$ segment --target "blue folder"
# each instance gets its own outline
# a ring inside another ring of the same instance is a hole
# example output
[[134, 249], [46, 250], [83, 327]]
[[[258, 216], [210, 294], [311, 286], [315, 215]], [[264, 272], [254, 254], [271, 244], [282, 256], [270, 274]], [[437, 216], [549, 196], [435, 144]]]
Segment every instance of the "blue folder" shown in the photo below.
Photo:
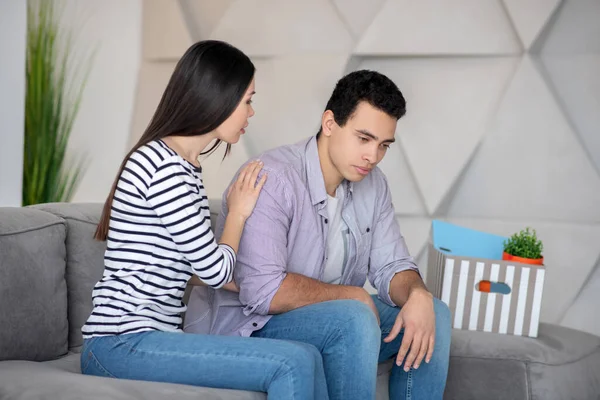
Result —
[[432, 220], [433, 242], [433, 246], [440, 251], [448, 255], [501, 260], [504, 246], [504, 241], [508, 238], [501, 236], [475, 230], [438, 220]]

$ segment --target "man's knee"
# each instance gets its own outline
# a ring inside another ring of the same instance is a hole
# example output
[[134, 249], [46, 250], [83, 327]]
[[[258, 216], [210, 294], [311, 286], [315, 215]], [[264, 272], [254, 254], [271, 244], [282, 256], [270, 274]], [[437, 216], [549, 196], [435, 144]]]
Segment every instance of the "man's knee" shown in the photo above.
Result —
[[370, 339], [378, 344], [381, 339], [381, 330], [376, 317], [370, 307], [359, 301], [353, 300], [343, 300], [344, 304], [341, 308], [342, 315], [340, 315], [342, 327], [340, 327], [343, 331], [345, 335], [355, 335], [359, 338], [366, 340]]

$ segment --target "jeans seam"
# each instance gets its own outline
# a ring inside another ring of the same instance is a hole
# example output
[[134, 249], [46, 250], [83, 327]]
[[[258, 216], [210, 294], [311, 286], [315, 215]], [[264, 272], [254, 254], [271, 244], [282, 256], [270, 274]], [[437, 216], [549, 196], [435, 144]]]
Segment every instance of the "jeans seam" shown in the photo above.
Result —
[[[93, 351], [90, 350], [89, 353], [90, 354], [92, 359], [96, 365], [102, 372], [110, 377], [115, 378], [115, 376], [108, 371], [99, 361], [93, 352]], [[89, 362], [88, 365], [89, 367]]]
[[[288, 364], [286, 358], [272, 357], [268, 358], [249, 355], [243, 356], [253, 360], [262, 361], [266, 360], [278, 362], [286, 368], [288, 377], [287, 379], [291, 384], [291, 388], [297, 388], [295, 377], [293, 373], [290, 373], [294, 370], [290, 364]], [[206, 353], [201, 356], [215, 356], [226, 357], [235, 359], [239, 359], [239, 355], [232, 355], [213, 353]], [[117, 334], [116, 339], [121, 343], [129, 348], [133, 352], [137, 352], [137, 350], [127, 342], [122, 340]], [[174, 354], [173, 352], [151, 351], [153, 352], [148, 352], [154, 354], [161, 356], [170, 356]], [[115, 377], [109, 372], [97, 361], [98, 366], [109, 375], [112, 377]], [[293, 396], [294, 400], [298, 398], [298, 394], [294, 391]], [[96, 361], [96, 357], [92, 354], [92, 355]]]
[[[336, 331], [341, 339], [344, 343], [346, 342], [345, 337], [342, 330], [336, 327], [335, 331]], [[345, 378], [342, 382], [342, 384], [340, 390], [343, 394], [345, 389], [346, 384], [346, 380]], [[345, 345], [344, 347], [346, 347]]]
[[[274, 357], [268, 358], [258, 356], [250, 355], [242, 355], [245, 357], [258, 361], [267, 360], [280, 362], [288, 367], [291, 367], [285, 362], [285, 358]], [[189, 354], [188, 357], [207, 356], [213, 356], [226, 357], [236, 359], [241, 356], [237, 354], [233, 355], [221, 353], [209, 353], [207, 352], [199, 355], [195, 355]], [[146, 353], [153, 354], [161, 356], [186, 355], [185, 353], [170, 352], [158, 351], [152, 351], [148, 352], [143, 350], [140, 350], [141, 353]], [[126, 345], [135, 352], [138, 352], [138, 350], [134, 349], [130, 344], [124, 343]]]
[[407, 385], [406, 400], [411, 400], [412, 398], [412, 374], [413, 372], [412, 367], [407, 373]]
[[286, 362], [281, 363], [286, 366], [288, 370], [288, 381], [291, 381], [291, 388], [294, 388], [294, 392], [292, 393], [293, 399], [297, 399], [298, 395], [298, 394], [295, 389], [297, 387], [296, 383], [295, 374], [291, 373], [293, 371], [291, 367], [290, 368]]
[[86, 371], [93, 356], [90, 351], [88, 351], [84, 353], [81, 354], [88, 354], [85, 356], [85, 360], [81, 367], [82, 371], [82, 372]]

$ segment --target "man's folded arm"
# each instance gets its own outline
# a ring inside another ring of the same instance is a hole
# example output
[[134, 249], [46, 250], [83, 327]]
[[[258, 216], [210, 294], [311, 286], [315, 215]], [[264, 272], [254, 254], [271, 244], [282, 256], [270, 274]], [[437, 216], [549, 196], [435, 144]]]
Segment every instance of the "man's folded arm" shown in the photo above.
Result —
[[239, 300], [245, 307], [243, 312], [247, 315], [254, 313], [263, 315], [283, 313], [307, 305], [337, 299], [360, 299], [365, 291], [357, 287], [327, 284], [303, 275], [287, 272], [287, 238], [293, 212], [292, 199], [280, 178], [274, 173], [270, 173], [253, 212], [246, 222], [237, 257], [237, 265], [233, 276], [240, 290]]
[[315, 279], [298, 274], [288, 273], [271, 302], [270, 309], [270, 314], [277, 314], [286, 312], [301, 307], [308, 305], [332, 300], [347, 299], [354, 299], [359, 300], [366, 292], [360, 288], [352, 286], [338, 285], [324, 283]]
[[396, 290], [392, 297], [391, 291], [392, 287], [391, 283], [396, 275], [408, 271], [406, 279], [396, 279], [396, 282], [412, 282], [416, 279], [408, 279], [408, 276], [417, 275], [417, 280], [423, 285], [418, 268], [408, 250], [407, 246], [396, 219], [390, 191], [385, 176], [381, 172], [381, 177], [385, 185], [379, 206], [380, 213], [377, 222], [374, 226], [368, 278], [373, 287], [378, 290], [378, 296], [382, 301], [391, 306], [402, 306], [410, 290], [412, 285], [392, 285]]

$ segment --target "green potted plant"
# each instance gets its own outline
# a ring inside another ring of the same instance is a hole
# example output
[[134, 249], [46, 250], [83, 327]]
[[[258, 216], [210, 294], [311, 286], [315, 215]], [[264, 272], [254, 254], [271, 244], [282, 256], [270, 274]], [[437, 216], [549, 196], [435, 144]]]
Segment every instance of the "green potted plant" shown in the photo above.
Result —
[[[65, 30], [60, 22], [61, 16], [55, 9], [55, 1], [29, 0], [27, 20], [26, 83], [24, 151], [24, 161], [22, 195], [22, 206], [41, 203], [70, 201], [85, 169], [85, 159], [79, 157], [71, 162], [67, 161], [67, 148], [73, 124], [79, 109], [82, 94], [89, 71], [89, 65], [77, 65], [74, 55], [72, 33]], [[86, 61], [91, 62], [91, 57]]]
[[527, 227], [526, 229], [514, 234], [508, 239], [504, 241], [504, 249], [502, 259], [515, 262], [536, 265], [543, 265], [543, 243], [537, 237], [535, 229]]

